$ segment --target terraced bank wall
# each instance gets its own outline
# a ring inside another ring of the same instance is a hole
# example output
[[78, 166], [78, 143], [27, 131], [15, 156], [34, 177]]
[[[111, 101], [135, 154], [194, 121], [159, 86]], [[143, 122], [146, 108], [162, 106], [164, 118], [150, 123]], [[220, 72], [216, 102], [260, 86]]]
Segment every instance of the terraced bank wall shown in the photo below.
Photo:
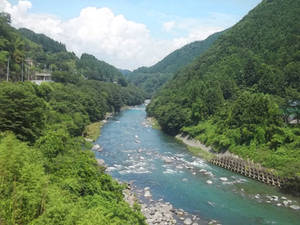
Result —
[[276, 176], [261, 166], [261, 165], [253, 163], [252, 161], [248, 160], [247, 161], [230, 154], [225, 154], [227, 155], [219, 155], [214, 158], [209, 162], [213, 164], [240, 174], [247, 177], [254, 179], [267, 184], [279, 187], [279, 188], [283, 186], [284, 182], [280, 177]]

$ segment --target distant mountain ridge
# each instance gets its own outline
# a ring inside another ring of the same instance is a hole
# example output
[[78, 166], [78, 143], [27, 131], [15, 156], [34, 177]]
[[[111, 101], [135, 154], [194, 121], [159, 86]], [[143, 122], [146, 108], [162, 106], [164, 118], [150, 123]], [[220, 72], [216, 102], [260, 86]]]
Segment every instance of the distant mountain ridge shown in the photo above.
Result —
[[[123, 86], [127, 86], [127, 82], [125, 78], [119, 70], [113, 66], [103, 61], [99, 60], [94, 56], [89, 54], [83, 53], [79, 59], [74, 53], [72, 53], [67, 51], [65, 45], [59, 42], [54, 40], [43, 34], [38, 34], [26, 28], [20, 28], [18, 31], [21, 36], [26, 39], [36, 44], [35, 49], [36, 50], [27, 52], [27, 57], [31, 58], [38, 63], [44, 68], [54, 71], [54, 80], [56, 77], [58, 81], [69, 81], [74, 82], [79, 79], [82, 74], [86, 79], [91, 79], [109, 82], [117, 82]], [[34, 46], [27, 41], [27, 48], [30, 49]], [[36, 47], [40, 46], [41, 48]]]
[[161, 61], [150, 67], [142, 67], [135, 70], [131, 73], [127, 73], [129, 81], [133, 83], [145, 91], [148, 95], [150, 97], [163, 85], [170, 79], [172, 78], [174, 73], [182, 67], [190, 63], [206, 51], [225, 31], [213, 34], [206, 39], [201, 41], [196, 41], [186, 45], [170, 54], [163, 59]]
[[211, 35], [204, 40], [198, 41], [193, 42], [184, 46], [179, 49], [176, 50], [168, 55], [163, 59], [154, 65], [150, 67], [142, 67], [132, 72], [153, 73], [173, 73], [175, 72], [182, 67], [190, 63], [196, 58], [198, 57], [208, 49], [225, 31], [221, 31], [223, 32], [218, 32]]

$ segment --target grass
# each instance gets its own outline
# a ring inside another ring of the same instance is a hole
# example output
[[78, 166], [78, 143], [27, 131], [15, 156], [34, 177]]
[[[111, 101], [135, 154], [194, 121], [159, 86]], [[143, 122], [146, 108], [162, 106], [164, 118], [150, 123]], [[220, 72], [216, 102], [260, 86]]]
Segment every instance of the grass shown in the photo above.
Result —
[[215, 155], [214, 154], [200, 148], [195, 147], [187, 146], [188, 150], [193, 154], [198, 157], [202, 158], [208, 161], [209, 161], [215, 157]]
[[153, 116], [151, 119], [151, 122], [152, 128], [159, 130], [161, 130], [161, 127], [158, 122]]
[[96, 122], [94, 123], [93, 123], [87, 126], [86, 127], [84, 131], [83, 136], [87, 139], [89, 139], [93, 141], [93, 142], [97, 140], [96, 139], [100, 136], [101, 132], [101, 127], [103, 126], [103, 122]]

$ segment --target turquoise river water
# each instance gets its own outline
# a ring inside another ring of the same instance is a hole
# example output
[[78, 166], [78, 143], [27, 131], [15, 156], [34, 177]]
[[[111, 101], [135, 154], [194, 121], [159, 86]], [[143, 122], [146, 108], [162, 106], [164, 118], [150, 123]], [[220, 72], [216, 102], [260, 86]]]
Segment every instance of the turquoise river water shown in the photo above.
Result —
[[[161, 199], [172, 204], [176, 208], [180, 208], [205, 220], [215, 219], [224, 225], [254, 225], [267, 224], [290, 225], [300, 224], [300, 210], [291, 209], [290, 205], [300, 205], [300, 199], [279, 192], [274, 188], [246, 178], [210, 164], [199, 158], [195, 157], [187, 151], [186, 146], [160, 131], [152, 128], [147, 124], [145, 106], [143, 105], [125, 110], [108, 121], [101, 130], [101, 137], [95, 142], [103, 147], [103, 152], [96, 152], [96, 157], [104, 159], [108, 167], [107, 171], [116, 179], [127, 182], [133, 182], [136, 187], [142, 189], [149, 186], [155, 200]], [[289, 201], [287, 206], [284, 206], [283, 201]]]

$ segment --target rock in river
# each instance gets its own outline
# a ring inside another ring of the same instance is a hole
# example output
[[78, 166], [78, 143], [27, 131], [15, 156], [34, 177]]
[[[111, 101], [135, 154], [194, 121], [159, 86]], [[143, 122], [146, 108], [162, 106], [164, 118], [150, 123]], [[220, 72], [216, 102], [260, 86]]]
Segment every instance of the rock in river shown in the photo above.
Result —
[[166, 163], [172, 163], [173, 162], [171, 158], [167, 157], [162, 157], [163, 161]]
[[296, 205], [292, 205], [289, 207], [295, 210], [300, 210], [300, 206]]
[[189, 218], [187, 218], [184, 220], [184, 224], [187, 225], [191, 225], [193, 223], [191, 219]]
[[149, 190], [146, 190], [144, 196], [144, 197], [149, 198], [153, 197], [152, 196]]
[[101, 148], [99, 144], [97, 144], [93, 146], [92, 149], [94, 151], [96, 151]]
[[211, 180], [207, 180], [206, 183], [208, 184], [212, 184], [213, 182]]
[[228, 181], [228, 178], [224, 177], [220, 177], [220, 180], [223, 181]]

